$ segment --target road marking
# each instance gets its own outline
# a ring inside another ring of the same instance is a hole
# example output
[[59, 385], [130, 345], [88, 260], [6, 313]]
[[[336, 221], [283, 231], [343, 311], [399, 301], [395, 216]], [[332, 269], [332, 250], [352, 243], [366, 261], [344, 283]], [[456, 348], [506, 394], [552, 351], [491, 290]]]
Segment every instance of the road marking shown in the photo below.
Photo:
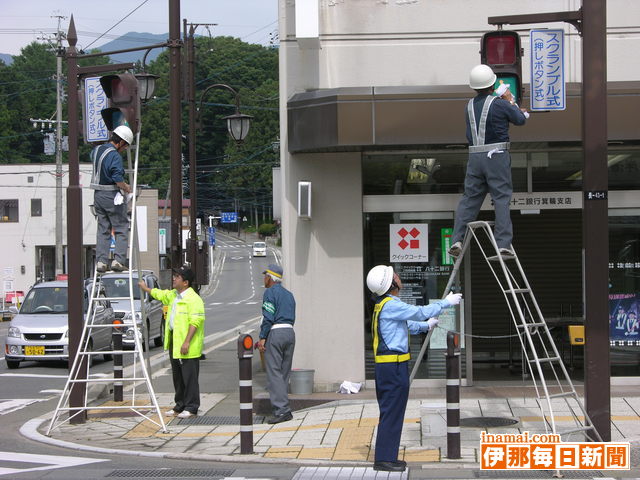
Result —
[[55, 394], [57, 395], [62, 394], [63, 390], [55, 389], [45, 389], [47, 390], [42, 390], [38, 393], [48, 393]]
[[45, 401], [49, 400], [49, 398], [43, 398], [39, 399], [14, 399], [0, 400], [0, 415], [5, 415], [21, 409], [33, 403]]
[[58, 378], [67, 379], [69, 375], [51, 375], [37, 374], [15, 373], [1, 373], [0, 377], [20, 377], [43, 378]]
[[34, 471], [39, 471], [79, 466], [94, 463], [109, 461], [101, 459], [81, 457], [74, 457], [31, 454], [14, 452], [0, 452], [0, 464], [4, 461], [8, 461], [13, 463], [22, 462], [32, 464], [43, 464], [43, 466], [27, 468], [10, 468], [0, 467], [0, 476], [5, 475], [14, 475]]

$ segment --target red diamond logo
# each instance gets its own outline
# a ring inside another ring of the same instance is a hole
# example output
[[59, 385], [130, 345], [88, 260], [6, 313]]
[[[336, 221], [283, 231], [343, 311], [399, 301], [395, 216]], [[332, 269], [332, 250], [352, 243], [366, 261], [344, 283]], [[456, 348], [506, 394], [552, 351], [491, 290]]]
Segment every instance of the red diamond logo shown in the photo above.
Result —
[[398, 243], [398, 247], [399, 246], [404, 250], [408, 245], [409, 247], [409, 243], [403, 239], [402, 241]]
[[417, 238], [419, 234], [420, 236], [420, 231], [416, 228], [415, 227], [408, 233], [410, 233], [412, 237]]
[[401, 228], [398, 232], [398, 233], [403, 239], [409, 233], [405, 228]]
[[419, 249], [420, 241], [418, 240], [410, 240], [409, 244], [411, 249]]

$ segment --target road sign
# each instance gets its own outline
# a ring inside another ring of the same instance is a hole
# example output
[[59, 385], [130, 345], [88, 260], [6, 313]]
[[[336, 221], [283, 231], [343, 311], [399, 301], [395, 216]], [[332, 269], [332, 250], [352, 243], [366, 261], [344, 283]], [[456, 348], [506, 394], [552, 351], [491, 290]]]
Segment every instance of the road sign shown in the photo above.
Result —
[[564, 32], [560, 29], [535, 29], [530, 31], [531, 59], [531, 97], [530, 106], [532, 111], [566, 110], [566, 94], [564, 70]]
[[221, 215], [221, 223], [236, 223], [237, 221], [237, 213], [235, 212], [222, 212]]
[[389, 229], [390, 237], [390, 262], [407, 263], [413, 263], [417, 262], [424, 263], [429, 261], [428, 252], [428, 224], [390, 224]]
[[215, 246], [215, 235], [216, 229], [213, 227], [208, 227], [208, 234], [209, 242], [209, 246]]
[[84, 93], [85, 97], [84, 108], [84, 118], [85, 138], [87, 142], [94, 142], [107, 141], [109, 137], [107, 128], [101, 115], [101, 111], [108, 107], [107, 102], [108, 100], [100, 83], [100, 77], [91, 77], [85, 79], [84, 86]]

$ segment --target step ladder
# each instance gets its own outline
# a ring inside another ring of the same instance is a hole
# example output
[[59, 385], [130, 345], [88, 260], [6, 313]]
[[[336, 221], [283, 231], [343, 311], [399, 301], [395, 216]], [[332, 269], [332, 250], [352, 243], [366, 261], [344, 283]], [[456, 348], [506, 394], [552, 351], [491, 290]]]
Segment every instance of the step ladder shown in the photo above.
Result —
[[[456, 260], [444, 293], [445, 296], [451, 289], [458, 276], [463, 259], [474, 241], [477, 245], [479, 250], [494, 276], [507, 304], [522, 350], [523, 371], [527, 371], [532, 379], [537, 396], [537, 402], [542, 414], [546, 433], [560, 434], [564, 441], [570, 441], [573, 435], [583, 435], [586, 440], [602, 442], [602, 438], [594, 426], [573, 384], [538, 304], [516, 253], [512, 247], [513, 255], [501, 255], [491, 228], [494, 222], [476, 221], [468, 224], [461, 253]], [[559, 425], [554, 414], [554, 409], [557, 413], [562, 407], [564, 416], [568, 407], [571, 426]], [[425, 340], [415, 365], [418, 366], [430, 339], [430, 333]], [[415, 366], [411, 378], [415, 375]]]
[[[158, 426], [166, 433], [167, 429], [154, 390], [150, 375], [150, 363], [143, 347], [143, 340], [148, 352], [150, 345], [145, 321], [141, 322], [142, 330], [138, 325], [134, 294], [134, 288], [138, 288], [137, 280], [142, 278], [141, 268], [137, 269], [137, 279], [133, 277], [133, 265], [140, 265], [140, 256], [136, 212], [136, 194], [130, 199], [131, 210], [130, 215], [128, 256], [131, 267], [128, 271], [129, 296], [111, 297], [106, 296], [101, 273], [94, 267], [89, 303], [84, 319], [83, 329], [77, 354], [73, 361], [69, 375], [46, 433], [49, 437], [52, 431], [68, 422], [76, 416], [88, 411], [111, 411], [124, 410], [134, 412]], [[96, 321], [97, 306], [110, 301], [128, 301], [134, 335], [134, 346], [132, 350], [115, 350], [112, 345], [111, 350], [95, 352], [91, 350], [90, 336], [98, 329], [123, 329], [130, 326], [113, 318], [113, 323], [104, 324]], [[109, 384], [123, 389], [123, 401], [113, 405], [88, 406], [88, 390], [91, 385], [104, 385]], [[104, 377], [90, 374], [93, 358], [99, 355], [122, 355], [123, 359], [133, 355], [132, 364], [128, 366], [114, 367], [114, 375]], [[133, 192], [137, 192], [137, 178], [140, 136], [140, 132], [136, 134], [135, 150], [135, 159], [132, 167], [131, 151], [127, 151], [128, 167], [127, 172], [133, 179], [132, 186]], [[72, 408], [68, 407], [72, 389], [84, 387], [84, 406]], [[141, 298], [140, 305], [140, 317], [146, 319], [145, 305]], [[116, 377], [115, 370], [121, 371], [121, 376]]]

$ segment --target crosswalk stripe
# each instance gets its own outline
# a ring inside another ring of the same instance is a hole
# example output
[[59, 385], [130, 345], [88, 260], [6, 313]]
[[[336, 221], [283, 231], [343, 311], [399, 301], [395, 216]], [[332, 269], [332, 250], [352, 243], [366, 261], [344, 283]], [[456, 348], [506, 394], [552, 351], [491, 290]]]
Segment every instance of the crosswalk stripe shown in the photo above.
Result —
[[3, 461], [7, 461], [13, 464], [20, 462], [31, 464], [42, 464], [42, 466], [28, 468], [16, 468], [0, 467], [0, 476], [9, 475], [14, 475], [34, 471], [39, 471], [84, 465], [94, 463], [109, 461], [95, 458], [44, 455], [1, 451], [0, 454], [0, 466]]

